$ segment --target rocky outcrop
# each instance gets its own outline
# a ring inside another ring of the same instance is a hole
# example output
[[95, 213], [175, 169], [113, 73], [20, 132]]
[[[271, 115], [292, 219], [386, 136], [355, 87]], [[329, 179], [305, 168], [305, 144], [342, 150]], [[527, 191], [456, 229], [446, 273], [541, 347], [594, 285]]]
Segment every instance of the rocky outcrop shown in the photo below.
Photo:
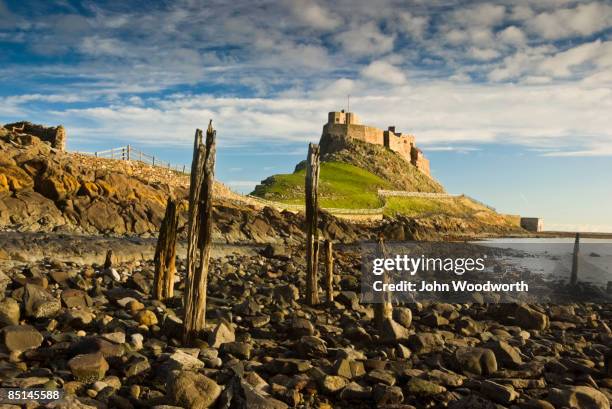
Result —
[[[443, 186], [434, 179], [420, 171], [413, 165], [405, 160], [401, 156], [385, 147], [337, 135], [323, 133], [320, 142], [322, 161], [336, 161], [350, 164], [366, 170], [392, 183], [395, 189], [400, 190], [441, 193], [445, 191]], [[298, 165], [297, 169], [304, 166], [305, 162]]]
[[[182, 212], [180, 216], [179, 231], [184, 237], [189, 177], [175, 174], [171, 171], [123, 161], [114, 161], [61, 152], [42, 142], [38, 137], [0, 127], [0, 229], [33, 232], [74, 232], [94, 234], [151, 236], [155, 234], [162, 220], [168, 195], [173, 195], [182, 200]], [[257, 208], [238, 201], [240, 197], [219, 183], [215, 183], [214, 239], [230, 243], [248, 242], [253, 243], [286, 242], [295, 243], [303, 237], [301, 215], [288, 212], [279, 212], [271, 208]], [[357, 240], [358, 228], [323, 213], [319, 227], [332, 239], [345, 242]]]
[[38, 231], [65, 230], [89, 233], [120, 234], [142, 234], [154, 232], [163, 214], [165, 200], [169, 194], [186, 195], [186, 188], [181, 189], [147, 182], [110, 169], [100, 169], [83, 166], [69, 154], [54, 149], [43, 143], [35, 136], [25, 139], [19, 134], [3, 129], [0, 134], [0, 226], [21, 231]]

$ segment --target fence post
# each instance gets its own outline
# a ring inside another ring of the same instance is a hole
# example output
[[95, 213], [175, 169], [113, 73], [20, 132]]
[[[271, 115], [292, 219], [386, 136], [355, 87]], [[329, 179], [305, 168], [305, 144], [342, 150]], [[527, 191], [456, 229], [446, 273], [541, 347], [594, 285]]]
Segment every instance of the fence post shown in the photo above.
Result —
[[573, 253], [572, 264], [571, 277], [570, 282], [572, 286], [576, 285], [578, 281], [579, 257], [580, 237], [580, 233], [576, 233], [574, 246]]
[[196, 130], [190, 185], [188, 219], [187, 275], [184, 295], [185, 299], [185, 306], [183, 336], [183, 342], [188, 345], [205, 330], [207, 281], [209, 268], [209, 262], [212, 240], [212, 209], [214, 174], [215, 156], [216, 148], [215, 144], [216, 132], [213, 128], [211, 119], [206, 134], [206, 144], [202, 143], [202, 130]]
[[319, 304], [318, 283], [318, 257], [319, 249], [318, 226], [318, 186], [320, 165], [319, 161], [320, 155], [319, 145], [309, 143], [305, 184], [305, 190], [306, 196], [305, 200], [306, 236], [307, 241], [306, 252], [307, 265], [306, 282], [306, 303], [311, 306]]
[[159, 233], [154, 259], [155, 263], [154, 280], [154, 295], [156, 300], [164, 300], [173, 297], [174, 278], [176, 270], [175, 266], [176, 252], [176, 242], [178, 222], [179, 215], [177, 211], [177, 201], [170, 197], [168, 197], [165, 215]]
[[152, 160], [152, 166], [155, 166], [155, 158], [153, 155]]
[[331, 240], [325, 240], [326, 262], [326, 297], [328, 303], [332, 303], [334, 298], [333, 293], [333, 271], [334, 267], [333, 254], [333, 249]]
[[[377, 302], [374, 306], [374, 318], [375, 324], [378, 330], [381, 331], [385, 321], [392, 318], [392, 306], [389, 292], [387, 291], [378, 294]], [[386, 247], [384, 243], [384, 236], [381, 232], [379, 235], [377, 247], [377, 256], [384, 259], [388, 258], [388, 255]], [[382, 278], [384, 284], [388, 283], [389, 281], [388, 273], [384, 271]]]
[[129, 162], [131, 158], [130, 157], [130, 152], [131, 148], [129, 144], [127, 146], [127, 159]]

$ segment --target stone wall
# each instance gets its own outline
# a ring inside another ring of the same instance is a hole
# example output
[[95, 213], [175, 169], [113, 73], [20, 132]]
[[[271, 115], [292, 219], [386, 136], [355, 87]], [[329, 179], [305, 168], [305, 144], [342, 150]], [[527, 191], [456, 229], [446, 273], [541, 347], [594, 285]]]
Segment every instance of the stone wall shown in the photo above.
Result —
[[390, 131], [384, 131], [385, 136], [385, 140], [389, 143], [384, 145], [396, 152], [406, 159], [407, 161], [411, 161], [411, 151], [415, 144], [415, 140], [414, 136], [408, 135], [404, 135], [398, 136]]
[[324, 133], [347, 136], [347, 137], [378, 145], [383, 145], [383, 131], [377, 128], [363, 125], [349, 124], [350, 125], [342, 124], [329, 124], [329, 123], [324, 126]]
[[66, 140], [66, 133], [65, 128], [61, 125], [54, 127], [48, 127], [24, 121], [18, 122], [4, 125], [5, 128], [11, 131], [35, 136], [42, 140], [50, 143], [53, 148], [63, 151], [65, 150]]
[[425, 158], [425, 157], [422, 151], [415, 146], [413, 144], [410, 152], [411, 162], [414, 165], [425, 174], [430, 175], [430, 167], [429, 160]]

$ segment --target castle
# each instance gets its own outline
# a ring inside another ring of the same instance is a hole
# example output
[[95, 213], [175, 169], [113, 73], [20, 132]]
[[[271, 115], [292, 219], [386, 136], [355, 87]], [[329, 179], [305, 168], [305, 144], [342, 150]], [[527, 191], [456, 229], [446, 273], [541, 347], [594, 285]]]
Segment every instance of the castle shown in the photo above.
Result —
[[339, 112], [329, 112], [328, 117], [328, 121], [323, 128], [323, 134], [334, 135], [339, 135], [351, 139], [360, 140], [369, 143], [384, 146], [398, 154], [426, 175], [430, 176], [429, 160], [425, 158], [423, 152], [415, 145], [415, 136], [396, 132], [395, 126], [389, 126], [387, 130], [383, 130], [373, 127], [360, 124], [357, 115], [352, 112], [346, 112], [343, 110]]

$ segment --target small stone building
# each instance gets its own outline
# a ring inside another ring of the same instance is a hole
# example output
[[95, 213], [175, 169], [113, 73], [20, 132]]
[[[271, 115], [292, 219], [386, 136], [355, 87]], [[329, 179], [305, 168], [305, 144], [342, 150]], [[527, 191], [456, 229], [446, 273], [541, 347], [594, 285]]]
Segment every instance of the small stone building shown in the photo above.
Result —
[[539, 232], [543, 231], [543, 221], [541, 218], [533, 217], [521, 217], [520, 222], [520, 226], [524, 229], [533, 232]]
[[14, 132], [32, 135], [37, 137], [43, 141], [49, 142], [53, 148], [63, 151], [65, 150], [66, 140], [66, 133], [65, 128], [61, 125], [54, 127], [47, 127], [40, 125], [31, 123], [26, 121], [18, 122], [4, 125], [5, 128]]

